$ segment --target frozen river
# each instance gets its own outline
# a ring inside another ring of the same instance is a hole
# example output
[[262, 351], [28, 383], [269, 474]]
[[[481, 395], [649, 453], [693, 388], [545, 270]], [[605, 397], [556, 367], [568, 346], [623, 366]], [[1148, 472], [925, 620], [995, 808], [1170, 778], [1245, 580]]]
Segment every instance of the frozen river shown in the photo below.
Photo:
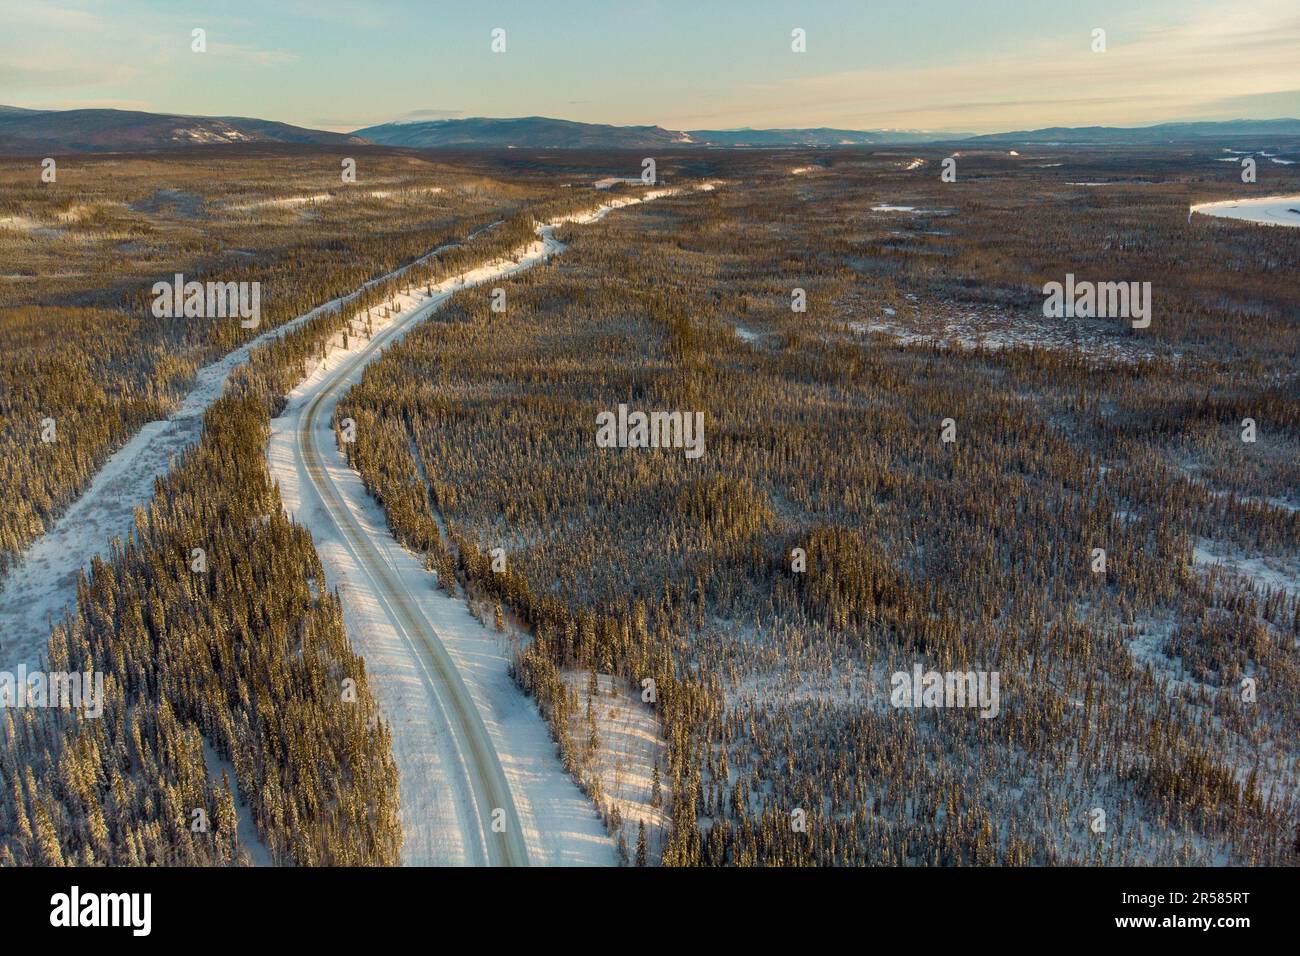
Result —
[[1190, 212], [1227, 218], [1238, 219], [1273, 225], [1300, 227], [1300, 195], [1262, 197], [1257, 199], [1235, 200], [1198, 204], [1191, 207]]

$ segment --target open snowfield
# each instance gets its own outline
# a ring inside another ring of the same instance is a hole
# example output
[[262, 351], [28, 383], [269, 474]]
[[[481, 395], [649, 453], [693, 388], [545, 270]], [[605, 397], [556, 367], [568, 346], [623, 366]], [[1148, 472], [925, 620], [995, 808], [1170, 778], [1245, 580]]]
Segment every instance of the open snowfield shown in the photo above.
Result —
[[[597, 675], [596, 694], [591, 693], [589, 673], [569, 669], [562, 674], [566, 684], [578, 702], [569, 724], [571, 739], [585, 741], [588, 732], [586, 713], [590, 705], [600, 744], [592, 769], [600, 782], [602, 803], [607, 807], [616, 807], [622, 820], [622, 832], [630, 857], [634, 857], [640, 823], [645, 823], [648, 862], [655, 865], [660, 861], [668, 833], [670, 792], [667, 777], [667, 743], [663, 740], [653, 710], [641, 700], [636, 692], [619, 679], [607, 674]], [[652, 794], [653, 769], [657, 761], [661, 776], [661, 796], [656, 807]]]
[[1247, 221], [1276, 226], [1300, 227], [1300, 195], [1288, 195], [1205, 203], [1192, 206], [1189, 212], [1199, 214]]
[[1208, 539], [1201, 539], [1194, 549], [1193, 556], [1194, 565], [1204, 571], [1214, 569], [1220, 572], [1245, 578], [1262, 593], [1282, 591], [1293, 597], [1300, 597], [1300, 558], [1272, 558], [1248, 555]]

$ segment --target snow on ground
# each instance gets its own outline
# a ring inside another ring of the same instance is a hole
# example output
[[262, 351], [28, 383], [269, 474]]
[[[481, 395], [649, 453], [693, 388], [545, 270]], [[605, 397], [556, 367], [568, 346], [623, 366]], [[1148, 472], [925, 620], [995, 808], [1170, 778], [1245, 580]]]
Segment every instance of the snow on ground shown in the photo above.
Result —
[[14, 216], [0, 217], [0, 229], [8, 229], [16, 231], [28, 232], [33, 231], [40, 227], [40, 223], [28, 217], [19, 215]]
[[[339, 590], [349, 641], [365, 661], [369, 684], [391, 729], [393, 753], [398, 769], [403, 837], [403, 862], [409, 865], [464, 865], [485, 863], [481, 823], [459, 744], [437, 696], [430, 693], [422, 659], [395, 626], [373, 591], [366, 570], [333, 525], [296, 449], [301, 413], [342, 362], [370, 343], [353, 337], [348, 351], [336, 350], [292, 396], [288, 412], [273, 422], [267, 458], [287, 512], [311, 531], [330, 588]], [[420, 558], [398, 544], [387, 531], [386, 516], [335, 446], [329, 424], [338, 395], [322, 403], [317, 422], [325, 469], [349, 511], [435, 630], [453, 660], [483, 720], [505, 773], [532, 865], [612, 865], [615, 850], [593, 808], [558, 764], [554, 742], [534, 705], [511, 681], [507, 669], [512, 649], [473, 617], [466, 603], [441, 591]]]
[[[565, 247], [554, 239], [554, 229], [558, 226], [568, 224], [588, 224], [599, 221], [613, 211], [627, 206], [676, 194], [678, 189], [663, 188], [648, 191], [639, 195], [628, 196], [608, 201], [593, 210], [571, 214], [557, 218], [539, 227], [539, 233], [545, 242], [556, 243], [556, 247], [553, 252], [561, 251]], [[708, 184], [701, 184], [700, 188]]]
[[747, 343], [751, 343], [758, 340], [763, 335], [742, 325], [736, 325], [734, 329], [736, 337]]
[[[657, 864], [661, 858], [668, 828], [667, 746], [660, 733], [654, 712], [633, 689], [611, 675], [597, 675], [596, 694], [590, 693], [590, 672], [571, 670], [562, 675], [570, 691], [578, 699], [569, 726], [570, 738], [579, 749], [585, 746], [590, 732], [586, 716], [589, 701], [599, 744], [592, 760], [594, 773], [600, 782], [602, 806], [608, 814], [611, 807], [617, 807], [622, 820], [622, 833], [626, 842], [630, 862], [634, 864], [639, 824], [642, 820], [646, 826], [648, 863]], [[653, 806], [652, 791], [653, 769], [659, 763], [662, 791], [658, 807]]]
[[[499, 261], [437, 285], [432, 298], [423, 292], [398, 297], [391, 315], [373, 318], [374, 340], [351, 335], [348, 349], [335, 348], [290, 395], [286, 413], [273, 421], [267, 459], [288, 513], [310, 530], [330, 587], [339, 589], [349, 640], [365, 661], [371, 687], [392, 730], [394, 757], [399, 767], [405, 863], [425, 866], [485, 863], [482, 827], [456, 737], [436, 695], [430, 694], [422, 659], [393, 625], [366, 572], [329, 517], [299, 455], [298, 434], [303, 412], [315, 397], [342, 377], [344, 386], [357, 381], [367, 361], [352, 362], [366, 350], [370, 359], [383, 353], [370, 342], [393, 343], [458, 290], [524, 270], [560, 248], [553, 238], [542, 238], [522, 252], [519, 262]], [[559, 767], [549, 733], [533, 705], [514, 685], [506, 672], [511, 649], [475, 620], [465, 603], [435, 588], [435, 576], [388, 534], [385, 514], [334, 445], [330, 423], [342, 386], [321, 402], [316, 421], [325, 468], [353, 517], [410, 594], [451, 655], [479, 711], [501, 761], [533, 864], [612, 864], [614, 849], [591, 805]]]
[[233, 211], [245, 211], [263, 208], [285, 208], [330, 201], [334, 197], [329, 193], [317, 193], [313, 194], [252, 201], [245, 203], [229, 205], [227, 208]]
[[248, 851], [253, 866], [274, 866], [270, 852], [259, 836], [248, 805], [241, 797], [238, 783], [233, 765], [219, 756], [205, 737], [202, 743], [205, 765], [209, 778], [215, 786], [222, 787], [227, 781], [235, 803], [237, 818], [236, 834], [240, 847]]
[[1266, 557], [1252, 557], [1230, 551], [1222, 545], [1208, 539], [1200, 539], [1194, 549], [1193, 556], [1194, 564], [1203, 570], [1214, 569], [1245, 578], [1261, 590], [1284, 591], [1293, 597], [1300, 597], [1300, 558], [1293, 557], [1289, 559]]
[[[155, 480], [168, 472], [176, 455], [199, 440], [204, 412], [220, 395], [233, 369], [247, 361], [250, 351], [322, 312], [352, 299], [355, 292], [326, 303], [256, 338], [197, 372], [194, 384], [179, 408], [168, 420], [148, 423], [109, 458], [80, 497], [25, 552], [0, 583], [0, 670], [14, 671], [21, 662], [34, 669], [44, 659], [51, 620], [60, 621], [66, 609], [75, 603], [78, 571], [88, 567], [94, 556], [109, 556], [111, 538], [125, 539], [134, 526], [133, 509], [152, 500]], [[409, 265], [388, 275], [400, 275]]]
[[1199, 213], [1205, 215], [1248, 221], [1269, 225], [1279, 226], [1300, 227], [1300, 194], [1204, 203], [1191, 206], [1189, 214]]
[[979, 348], [991, 351], [1034, 347], [1053, 350], [1077, 352], [1102, 362], [1133, 362], [1154, 357], [1155, 353], [1123, 335], [1119, 325], [1111, 333], [1102, 325], [1077, 320], [1048, 323], [1039, 318], [995, 309], [981, 311], [955, 307], [946, 311], [928, 311], [923, 316], [918, 309], [907, 321], [896, 319], [896, 311], [890, 308], [882, 310], [894, 320], [852, 321], [846, 323], [847, 328], [858, 337], [877, 333], [888, 335], [901, 345], [931, 345], [968, 350]]
[[1126, 647], [1135, 664], [1139, 667], [1147, 669], [1157, 678], [1165, 682], [1169, 691], [1185, 695], [1198, 690], [1213, 694], [1216, 688], [1194, 678], [1189, 672], [1181, 656], [1171, 656], [1165, 651], [1177, 625], [1173, 619], [1144, 616], [1132, 624], [1123, 626], [1121, 632]]
[[890, 679], [893, 669], [882, 662], [865, 671], [856, 669], [850, 661], [847, 666], [835, 666], [828, 673], [819, 667], [816, 662], [800, 662], [800, 666], [785, 666], [790, 662], [783, 662], [780, 668], [752, 669], [725, 689], [727, 707], [733, 711], [744, 708], [756, 709], [797, 706], [810, 703], [834, 707], [859, 707], [878, 710], [888, 710]]
[[387, 190], [371, 190], [362, 194], [370, 198], [387, 198], [395, 196], [401, 197], [437, 194], [443, 192], [443, 187], [403, 187], [398, 189]]
[[872, 207], [872, 211], [889, 212], [917, 212], [916, 207], [902, 205], [880, 204]]
[[618, 184], [622, 184], [635, 186], [642, 185], [643, 181], [638, 177], [605, 177], [594, 182], [593, 185], [596, 190], [607, 190]]
[[353, 194], [370, 198], [386, 198], [394, 196], [435, 194], [443, 191], [442, 187], [406, 187], [394, 190], [381, 190], [355, 191], [348, 189], [342, 192], [330, 193], [326, 192], [251, 201], [227, 206], [228, 211], [247, 211], [265, 208], [288, 208], [325, 203], [340, 198], [345, 198]]
[[791, 168], [788, 172], [792, 175], [799, 175], [814, 171], [818, 168], [814, 166], [801, 166], [799, 167]]
[[7, 230], [24, 233], [43, 238], [54, 238], [65, 232], [61, 228], [45, 225], [38, 221], [21, 215], [0, 217], [0, 230]]

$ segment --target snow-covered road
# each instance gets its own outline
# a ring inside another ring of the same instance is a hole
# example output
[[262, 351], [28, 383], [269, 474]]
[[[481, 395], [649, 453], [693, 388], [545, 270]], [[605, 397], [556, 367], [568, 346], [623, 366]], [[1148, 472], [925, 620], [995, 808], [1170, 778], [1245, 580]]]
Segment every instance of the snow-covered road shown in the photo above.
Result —
[[[365, 661], [370, 685], [391, 728], [394, 755], [399, 771], [405, 864], [570, 865], [613, 865], [614, 846], [591, 804], [562, 769], [545, 722], [508, 677], [511, 649], [505, 637], [481, 625], [464, 601], [440, 591], [419, 557], [397, 544], [387, 529], [385, 515], [337, 447], [332, 424], [337, 401], [360, 377], [366, 365], [460, 290], [499, 280], [532, 267], [564, 249], [553, 233], [558, 222], [538, 226], [539, 239], [526, 248], [434, 287], [432, 296], [416, 290], [397, 298], [397, 307], [368, 341], [351, 338], [348, 348], [336, 348], [292, 394], [285, 412], [273, 422], [267, 457], [287, 511], [310, 530], [331, 587], [339, 589], [350, 641]], [[662, 190], [614, 201], [564, 221], [589, 223], [620, 207], [668, 194]]]

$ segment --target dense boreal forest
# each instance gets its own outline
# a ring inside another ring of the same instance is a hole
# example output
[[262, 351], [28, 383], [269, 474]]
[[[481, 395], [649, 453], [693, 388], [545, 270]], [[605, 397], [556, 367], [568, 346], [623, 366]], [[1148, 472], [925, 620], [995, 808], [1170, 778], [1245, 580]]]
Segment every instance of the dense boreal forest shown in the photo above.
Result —
[[[574, 738], [574, 684], [608, 674], [632, 689], [653, 680], [668, 824], [662, 845], [647, 849], [644, 826], [631, 857], [674, 865], [1296, 863], [1300, 604], [1300, 293], [1295, 232], [1185, 216], [1188, 204], [1234, 194], [1212, 159], [1170, 152], [1069, 156], [962, 156], [958, 183], [940, 183], [936, 157], [838, 150], [715, 156], [661, 165], [680, 181], [721, 180], [560, 234], [565, 254], [505, 283], [505, 312], [491, 310], [489, 288], [465, 290], [376, 362], [338, 408], [358, 426], [347, 451], [402, 542], [427, 558], [430, 586], [496, 606], [496, 625], [525, 630], [513, 676], [551, 722], [559, 756], [610, 820], [591, 770], [598, 737]], [[131, 537], [83, 572], [75, 605], [49, 638], [49, 667], [105, 672], [105, 716], [6, 708], [0, 752], [0, 863], [396, 864], [402, 836], [390, 739], [309, 535], [285, 516], [263, 460], [269, 419], [328, 348], [369, 332], [399, 291], [440, 281], [532, 242], [534, 222], [589, 208], [605, 196], [558, 181], [608, 158], [517, 157], [462, 169], [382, 152], [382, 177], [355, 194], [336, 187], [338, 156], [251, 155], [233, 165], [199, 158], [132, 160], [110, 178], [72, 167], [57, 192], [19, 183], [31, 171], [3, 165], [0, 244], [15, 266], [0, 287], [0, 454], [4, 492], [0, 566], [43, 532], [127, 436], [174, 409], [199, 367], [262, 330], [151, 318], [145, 292], [172, 272], [263, 281], [266, 329], [410, 264], [256, 350], [205, 416], [203, 437], [158, 484]], [[1069, 274], [1153, 282], [1153, 324], [1042, 318], [1042, 286]], [[891, 707], [890, 675], [914, 668], [999, 672], [1000, 711]], [[705, 414], [704, 451], [596, 447], [597, 415], [618, 407]], [[39, 441], [44, 417], [57, 419], [59, 441]]]
[[[60, 709], [5, 711], [1, 861], [11, 864], [228, 864], [249, 859], [237, 831], [236, 791], [242, 796], [269, 862], [307, 864], [396, 863], [400, 847], [396, 779], [386, 732], [366, 683], [364, 663], [350, 649], [337, 597], [325, 590], [322, 570], [308, 534], [284, 516], [264, 465], [267, 407], [248, 395], [230, 394], [208, 409], [202, 441], [164, 481], [149, 508], [140, 512], [137, 531], [108, 561], [97, 561], [79, 584], [76, 610], [50, 639], [50, 669], [105, 674], [104, 716], [94, 719]], [[203, 549], [203, 572], [194, 571], [195, 548]], [[344, 694], [345, 680], [356, 688], [352, 700]]]
[[484, 223], [479, 216], [460, 223], [461, 235], [441, 235], [394, 277], [365, 276], [345, 303], [315, 308], [327, 291], [303, 302], [311, 317], [255, 349], [205, 416], [202, 438], [156, 487], [154, 501], [138, 511], [135, 531], [107, 560], [95, 560], [79, 582], [76, 605], [50, 638], [47, 661], [50, 670], [103, 673], [107, 682], [104, 715], [93, 719], [67, 710], [6, 709], [0, 769], [0, 864], [211, 865], [259, 863], [309, 865], [394, 865], [400, 861], [401, 834], [396, 773], [388, 731], [367, 684], [364, 663], [349, 647], [338, 597], [329, 592], [309, 533], [286, 518], [264, 462], [269, 419], [283, 408], [285, 395], [327, 352], [353, 336], [366, 336], [399, 291], [436, 284], [486, 262], [506, 259], [536, 240], [534, 221], [590, 207], [590, 199], [564, 195]]
[[[296, 289], [270, 312], [272, 326], [366, 284], [345, 306], [326, 306], [292, 330], [257, 348], [204, 417], [202, 438], [155, 487], [155, 498], [138, 512], [132, 536], [82, 573], [75, 606], [50, 637], [46, 665], [52, 670], [103, 673], [106, 690], [102, 718], [62, 709], [6, 709], [0, 768], [0, 862], [8, 864], [396, 864], [401, 842], [396, 774], [387, 730], [367, 684], [364, 663], [350, 648], [337, 596], [329, 592], [309, 534], [285, 516], [264, 461], [269, 416], [278, 413], [286, 393], [342, 334], [365, 334], [350, 321], [357, 311], [368, 314], [399, 288], [439, 280], [515, 247], [532, 234], [531, 216], [508, 209], [413, 226], [403, 235], [359, 235], [343, 246], [305, 224], [299, 246], [270, 250], [258, 276], [292, 275]], [[215, 357], [235, 344], [237, 322], [153, 323], [138, 295], [132, 305], [51, 323], [46, 305], [5, 310], [16, 346], [4, 364], [8, 408], [46, 409], [61, 414], [59, 442], [43, 447], [27, 424], [6, 418], [8, 440], [23, 451], [7, 460], [17, 476], [5, 499], [19, 512], [53, 514], [135, 424], [164, 413], [177, 394], [148, 381], [160, 365], [182, 370], [172, 384], [179, 390], [201, 357]], [[74, 427], [87, 408], [114, 427], [107, 431]], [[38, 472], [49, 494], [42, 499], [31, 491]], [[58, 471], [59, 461], [76, 462], [83, 470]], [[409, 262], [401, 277], [379, 277]], [[131, 399], [143, 387], [152, 403]]]
[[[0, 505], [0, 573], [78, 497], [109, 456], [144, 424], [175, 412], [200, 367], [259, 335], [477, 230], [519, 213], [547, 190], [463, 172], [430, 162], [380, 154], [362, 162], [356, 183], [342, 183], [338, 156], [254, 151], [244, 156], [65, 160], [55, 183], [41, 184], [31, 162], [0, 162], [0, 253], [6, 272], [0, 282], [0, 486], [7, 490]], [[188, 281], [261, 282], [261, 323], [248, 330], [235, 321], [155, 317], [151, 309], [153, 284], [180, 274]]]
[[[509, 283], [507, 311], [493, 313], [485, 290], [468, 291], [370, 367], [339, 408], [358, 425], [350, 453], [401, 541], [424, 554], [444, 587], [502, 603], [533, 635], [516, 662], [517, 679], [551, 717], [565, 763], [580, 772], [584, 742], [570, 739], [565, 672], [611, 672], [635, 688], [654, 678], [672, 802], [666, 864], [1275, 864], [1296, 862], [1300, 507], [1300, 288], [1281, 280], [1300, 265], [1295, 231], [1200, 218], [1188, 226], [1186, 207], [1223, 189], [1185, 175], [1160, 186], [1124, 184], [1152, 176], [1141, 163], [1105, 154], [1074, 178], [1113, 178], [1111, 190], [1085, 189], [997, 156], [964, 158], [961, 186], [907, 173], [906, 162], [835, 155], [796, 175], [781, 167], [636, 209], [573, 234], [566, 255]], [[1042, 284], [1065, 275], [1151, 281], [1156, 291], [1149, 330], [1118, 320], [1074, 320], [1064, 332], [1042, 317]], [[891, 707], [890, 675], [916, 666], [1000, 673], [1000, 713]], [[596, 416], [623, 403], [635, 409], [705, 413], [706, 454], [692, 461], [679, 449], [597, 448]], [[805, 290], [807, 311], [792, 311], [793, 289]], [[997, 327], [996, 342], [963, 330]]]

